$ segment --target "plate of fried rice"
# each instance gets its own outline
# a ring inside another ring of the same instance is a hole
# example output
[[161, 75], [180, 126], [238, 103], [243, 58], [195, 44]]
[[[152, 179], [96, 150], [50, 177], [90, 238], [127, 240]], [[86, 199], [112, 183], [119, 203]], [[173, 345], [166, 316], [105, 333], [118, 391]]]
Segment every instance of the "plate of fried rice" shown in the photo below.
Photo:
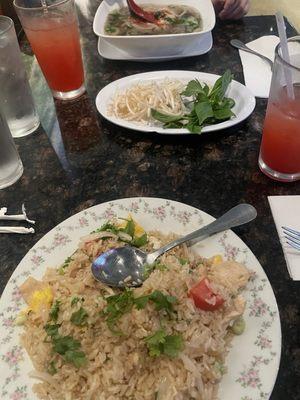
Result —
[[141, 287], [122, 289], [112, 288], [94, 279], [91, 273], [91, 263], [98, 256], [109, 249], [130, 244], [149, 251], [156, 249], [174, 238], [188, 233], [211, 222], [214, 218], [202, 211], [178, 202], [156, 198], [126, 198], [97, 205], [80, 212], [59, 224], [36, 243], [19, 264], [5, 288], [0, 305], [0, 367], [0, 396], [2, 400], [236, 400], [269, 399], [278, 373], [281, 348], [281, 331], [277, 304], [270, 284], [261, 265], [246, 244], [231, 231], [220, 233], [189, 248], [185, 245], [175, 248], [162, 256], [153, 264], [145, 267], [145, 281]]

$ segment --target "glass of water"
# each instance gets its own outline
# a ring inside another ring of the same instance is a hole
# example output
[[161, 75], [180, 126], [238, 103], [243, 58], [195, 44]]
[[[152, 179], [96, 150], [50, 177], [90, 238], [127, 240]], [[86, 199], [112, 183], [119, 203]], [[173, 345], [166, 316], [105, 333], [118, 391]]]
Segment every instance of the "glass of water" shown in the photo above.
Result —
[[23, 171], [23, 167], [22, 162], [17, 151], [10, 131], [8, 127], [7, 123], [0, 110], [0, 189], [2, 189], [13, 184], [15, 182], [22, 176]]
[[21, 137], [29, 134], [36, 130], [40, 123], [35, 109], [31, 92], [24, 66], [22, 62], [20, 49], [18, 43], [13, 21], [8, 17], [0, 15], [0, 101], [1, 107], [13, 137]]

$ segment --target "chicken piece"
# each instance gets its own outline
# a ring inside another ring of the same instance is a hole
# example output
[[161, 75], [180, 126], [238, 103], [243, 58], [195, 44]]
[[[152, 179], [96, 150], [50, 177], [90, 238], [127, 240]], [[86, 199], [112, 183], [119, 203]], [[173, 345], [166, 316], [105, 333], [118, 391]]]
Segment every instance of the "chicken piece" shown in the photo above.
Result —
[[236, 320], [243, 315], [246, 305], [246, 300], [240, 295], [238, 295], [233, 301], [233, 308], [230, 308], [229, 312], [224, 316], [224, 318], [222, 322], [224, 326], [226, 326], [231, 323], [231, 322]]
[[250, 276], [250, 272], [248, 271], [246, 267], [241, 264], [234, 261], [226, 261], [212, 266], [208, 273], [208, 278], [213, 282], [221, 285], [225, 287], [229, 290], [231, 294], [236, 294], [241, 288], [245, 287], [248, 281]]

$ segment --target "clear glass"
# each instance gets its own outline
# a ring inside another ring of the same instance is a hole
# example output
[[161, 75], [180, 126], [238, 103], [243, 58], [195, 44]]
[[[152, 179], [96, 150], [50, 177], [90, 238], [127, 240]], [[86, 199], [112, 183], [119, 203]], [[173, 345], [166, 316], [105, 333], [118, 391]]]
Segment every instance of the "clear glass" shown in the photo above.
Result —
[[[300, 36], [296, 36], [288, 40], [288, 44], [290, 56], [290, 64], [285, 61], [282, 57], [280, 44], [277, 46], [276, 51], [270, 92], [263, 130], [259, 159], [259, 166], [262, 172], [271, 178], [284, 182], [292, 182], [300, 179]], [[291, 81], [291, 85], [293, 89], [293, 95], [290, 95], [287, 90], [287, 78]]]
[[14, 5], [23, 27], [41, 68], [54, 97], [63, 100], [73, 99], [79, 96], [85, 92], [84, 81], [84, 74], [80, 43], [78, 24], [74, 0], [49, 0], [43, 1], [43, 7], [41, 0], [14, 0]]
[[23, 171], [23, 167], [22, 162], [14, 144], [13, 139], [5, 118], [0, 112], [0, 189], [2, 189], [13, 184], [15, 182], [22, 176]]
[[21, 137], [29, 134], [36, 130], [39, 125], [39, 119], [36, 113], [30, 88], [22, 60], [21, 55], [13, 22], [9, 17], [4, 16], [0, 16], [0, 96], [1, 108], [6, 118], [13, 137]]

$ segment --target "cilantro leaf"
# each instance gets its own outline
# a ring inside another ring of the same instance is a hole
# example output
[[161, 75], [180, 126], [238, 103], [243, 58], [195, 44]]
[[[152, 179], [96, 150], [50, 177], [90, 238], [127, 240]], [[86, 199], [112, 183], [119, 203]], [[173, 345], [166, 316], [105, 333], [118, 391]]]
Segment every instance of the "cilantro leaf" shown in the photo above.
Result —
[[87, 361], [86, 357], [84, 352], [80, 351], [73, 350], [69, 350], [65, 352], [64, 358], [66, 361], [74, 364], [76, 368], [79, 368], [85, 365]]
[[47, 371], [50, 375], [55, 375], [53, 374], [57, 373], [57, 369], [56, 369], [54, 361], [51, 361], [48, 366]]
[[163, 294], [161, 291], [155, 290], [149, 297], [150, 300], [155, 303], [155, 308], [157, 311], [164, 310], [168, 312], [170, 314], [173, 310], [174, 312], [173, 306], [177, 301], [176, 297], [168, 295]]
[[107, 303], [107, 307], [101, 313], [106, 317], [106, 321], [109, 328], [112, 332], [118, 335], [122, 334], [121, 330], [116, 329], [116, 325], [120, 318], [126, 313], [131, 311], [134, 304], [134, 298], [132, 290], [128, 289], [124, 289], [126, 290], [116, 295], [110, 296], [106, 298]]
[[183, 351], [184, 343], [182, 336], [178, 334], [179, 335], [169, 335], [165, 337], [165, 341], [163, 347], [163, 354], [173, 358], [178, 356], [178, 354], [182, 349]]
[[81, 308], [77, 311], [72, 313], [70, 320], [73, 324], [77, 326], [81, 326], [85, 325], [86, 322], [88, 317], [88, 313], [86, 311], [83, 307], [79, 307]]
[[75, 339], [71, 336], [60, 336], [53, 339], [52, 342], [53, 347], [53, 351], [59, 354], [63, 357], [65, 361], [72, 363], [78, 368], [86, 364], [87, 360], [84, 352], [78, 350], [81, 346], [79, 341]]
[[65, 270], [69, 265], [72, 260], [72, 259], [71, 255], [70, 257], [67, 257], [62, 265], [59, 267], [58, 272], [60, 275], [64, 275], [65, 271]]
[[77, 304], [80, 299], [80, 298], [76, 296], [72, 298], [71, 303], [71, 307]]
[[163, 354], [170, 357], [174, 357], [178, 356], [178, 353], [183, 349], [184, 345], [183, 339], [180, 334], [176, 335], [167, 335], [165, 328], [161, 328], [153, 334], [146, 337], [144, 339], [148, 348], [149, 354], [152, 357], [156, 357]]
[[150, 295], [144, 295], [146, 296], [141, 296], [134, 299], [134, 303], [137, 309], [140, 310], [145, 308], [149, 300]]
[[58, 300], [56, 300], [54, 304], [52, 306], [50, 310], [49, 315], [50, 320], [57, 321], [58, 317], [58, 315], [60, 307], [60, 301]]
[[52, 337], [50, 338], [54, 338], [58, 336], [59, 336], [58, 331], [58, 330], [61, 325], [59, 324], [46, 324], [44, 327], [45, 330], [48, 336]]

